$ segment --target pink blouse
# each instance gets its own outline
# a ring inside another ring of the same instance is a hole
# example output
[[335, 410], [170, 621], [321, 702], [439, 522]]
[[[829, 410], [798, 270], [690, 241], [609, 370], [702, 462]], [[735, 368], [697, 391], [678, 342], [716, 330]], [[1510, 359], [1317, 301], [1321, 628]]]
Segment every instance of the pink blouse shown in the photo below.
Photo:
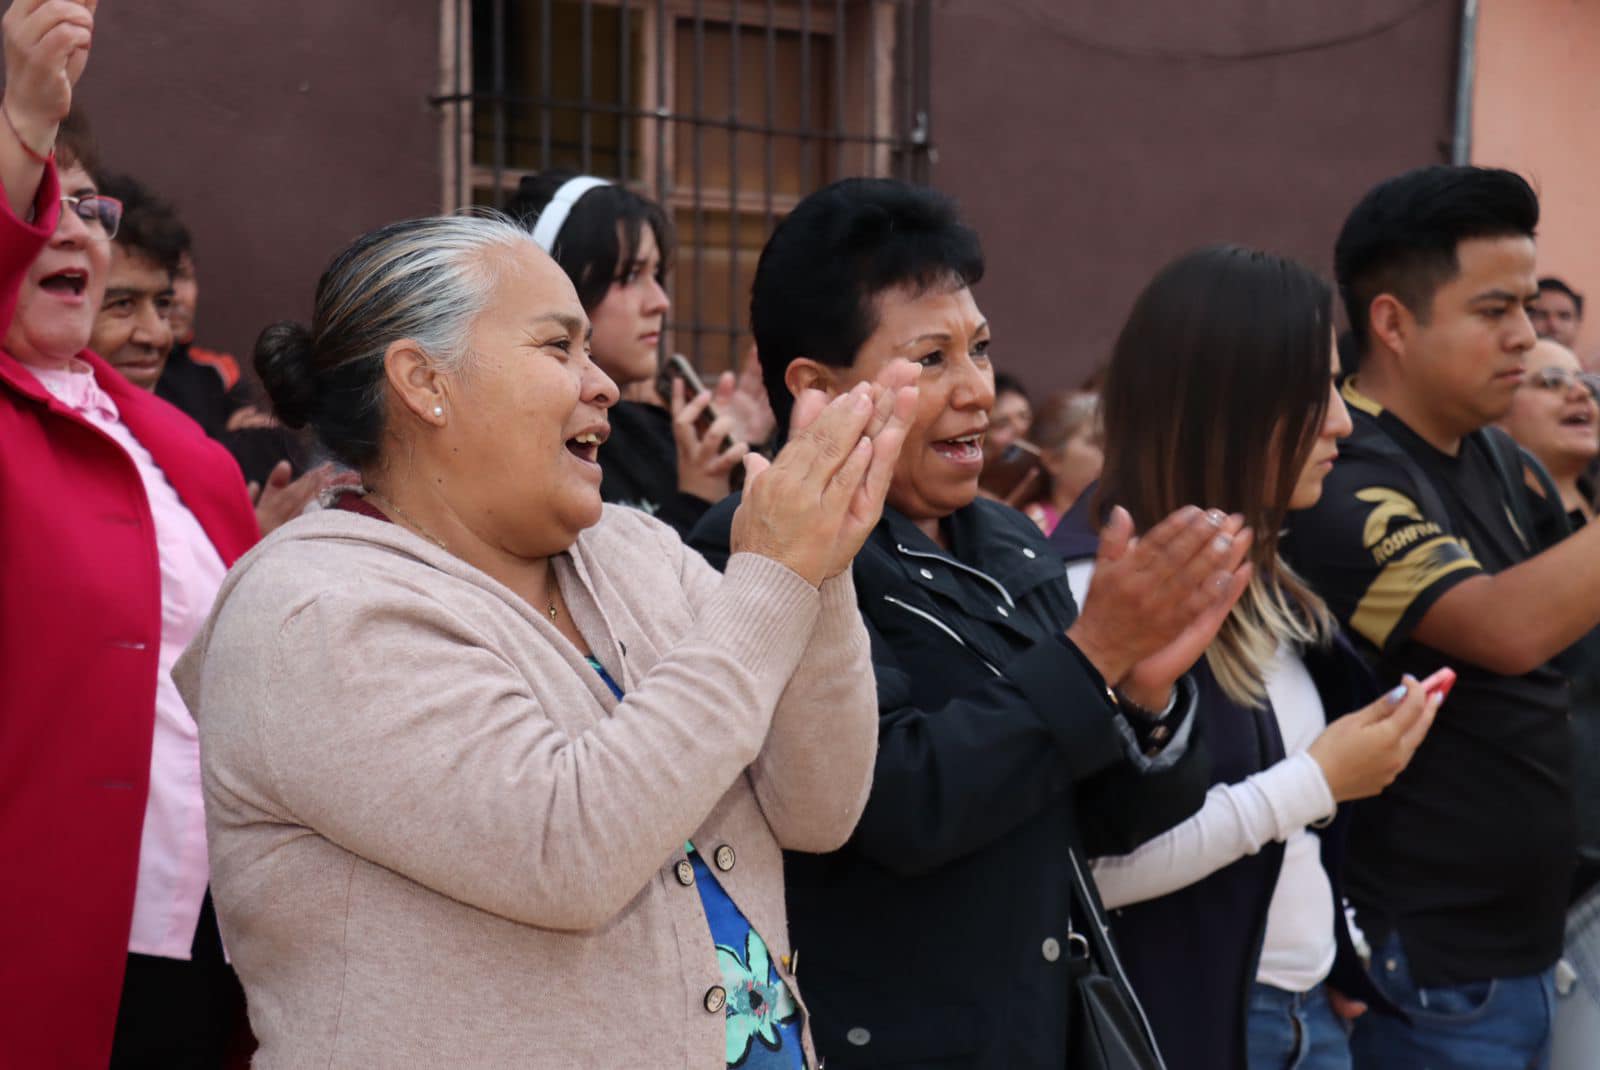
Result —
[[148, 452], [124, 425], [114, 401], [100, 390], [88, 365], [74, 359], [69, 366], [56, 369], [28, 368], [51, 394], [116, 441], [133, 459], [143, 483], [157, 535], [162, 594], [162, 617], [150, 783], [143, 827], [129, 951], [174, 959], [189, 960], [209, 873], [196, 725], [171, 679], [171, 667], [205, 621], [227, 569], [210, 540]]

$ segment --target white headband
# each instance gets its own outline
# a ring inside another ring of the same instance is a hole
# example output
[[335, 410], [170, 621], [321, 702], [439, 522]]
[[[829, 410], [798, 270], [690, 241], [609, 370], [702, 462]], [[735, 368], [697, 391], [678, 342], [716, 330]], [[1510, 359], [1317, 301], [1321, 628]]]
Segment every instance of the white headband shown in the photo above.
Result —
[[569, 179], [558, 188], [540, 215], [532, 234], [534, 241], [547, 253], [552, 251], [556, 240], [574, 204], [589, 191], [597, 187], [612, 185], [610, 181], [597, 177], [584, 175]]

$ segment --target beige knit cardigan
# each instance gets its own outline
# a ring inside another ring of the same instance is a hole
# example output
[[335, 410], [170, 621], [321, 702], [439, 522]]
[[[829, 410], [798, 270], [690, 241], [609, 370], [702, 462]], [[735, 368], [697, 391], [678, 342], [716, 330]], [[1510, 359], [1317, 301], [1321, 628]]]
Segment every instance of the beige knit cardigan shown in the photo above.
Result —
[[562, 594], [593, 653], [627, 692], [621, 703], [551, 622], [501, 584], [401, 527], [345, 511], [320, 511], [283, 526], [231, 570], [205, 628], [175, 673], [199, 725], [213, 892], [224, 938], [247, 993], [259, 1068], [722, 1067], [725, 1017], [713, 991], [722, 981], [698, 890], [678, 878], [690, 837], [764, 940], [792, 986], [779, 848], [822, 853], [843, 844], [865, 804], [875, 752], [876, 700], [867, 644], [848, 574], [816, 588], [769, 558], [740, 553], [722, 577], [665, 526], [638, 512], [606, 506], [602, 520], [554, 562]]

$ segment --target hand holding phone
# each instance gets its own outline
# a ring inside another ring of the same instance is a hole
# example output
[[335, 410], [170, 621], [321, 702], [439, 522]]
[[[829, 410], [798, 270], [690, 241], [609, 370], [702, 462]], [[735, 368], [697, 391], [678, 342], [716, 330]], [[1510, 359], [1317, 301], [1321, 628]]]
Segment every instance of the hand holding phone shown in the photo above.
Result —
[[[674, 395], [674, 381], [682, 379], [685, 386], [685, 403], [690, 402], [708, 390], [691, 363], [682, 354], [669, 354], [663, 363], [657, 382], [657, 389], [663, 400], [671, 406]], [[702, 436], [716, 420], [718, 414], [708, 403], [696, 417], [695, 424], [696, 429]]]

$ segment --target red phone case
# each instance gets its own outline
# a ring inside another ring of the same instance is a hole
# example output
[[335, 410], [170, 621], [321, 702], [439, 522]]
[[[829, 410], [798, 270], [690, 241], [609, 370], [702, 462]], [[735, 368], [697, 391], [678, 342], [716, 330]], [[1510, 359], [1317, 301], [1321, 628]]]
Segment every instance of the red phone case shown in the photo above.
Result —
[[1457, 673], [1451, 668], [1445, 667], [1440, 669], [1421, 682], [1421, 686], [1426, 693], [1438, 695], [1441, 699], [1447, 697], [1457, 678]]

